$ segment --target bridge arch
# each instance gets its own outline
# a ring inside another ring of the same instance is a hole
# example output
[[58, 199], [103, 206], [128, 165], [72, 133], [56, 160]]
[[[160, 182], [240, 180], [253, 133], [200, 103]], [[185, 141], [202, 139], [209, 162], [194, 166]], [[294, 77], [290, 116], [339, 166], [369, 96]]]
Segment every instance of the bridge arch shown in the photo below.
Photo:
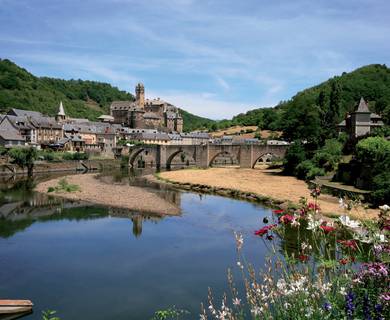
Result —
[[212, 167], [213, 163], [216, 159], [218, 157], [222, 155], [227, 155], [232, 159], [232, 163], [235, 159], [239, 165], [240, 163], [238, 156], [235, 153], [228, 150], [223, 150], [219, 152], [218, 152], [212, 156], [209, 160], [208, 167]]
[[138, 156], [139, 155], [144, 151], [145, 151], [145, 148], [142, 148], [141, 146], [141, 148], [134, 150], [135, 151], [131, 153], [129, 157], [129, 163], [130, 167], [134, 167], [134, 162], [135, 160]]
[[183, 154], [187, 156], [192, 159], [194, 163], [196, 163], [196, 159], [194, 159], [194, 155], [189, 152], [188, 151], [181, 148], [179, 148], [179, 149], [175, 151], [170, 155], [169, 156], [166, 161], [166, 168], [169, 169], [171, 168], [172, 162], [175, 157], [180, 154]]
[[272, 160], [276, 158], [276, 159], [280, 157], [279, 156], [273, 153], [268, 152], [258, 156], [257, 156], [252, 164], [251, 168], [254, 169], [256, 165], [259, 160], [261, 160], [265, 163], [267, 162], [271, 162]]

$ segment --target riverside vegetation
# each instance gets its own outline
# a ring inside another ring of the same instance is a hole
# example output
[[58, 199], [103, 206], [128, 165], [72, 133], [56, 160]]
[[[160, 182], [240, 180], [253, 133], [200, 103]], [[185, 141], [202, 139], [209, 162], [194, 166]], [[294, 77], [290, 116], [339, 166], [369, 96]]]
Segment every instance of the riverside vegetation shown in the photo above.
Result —
[[54, 187], [48, 187], [47, 193], [55, 192], [73, 192], [80, 191], [80, 186], [79, 186], [75, 184], [70, 184], [67, 180], [66, 178], [63, 178], [59, 180], [58, 184]]
[[[202, 305], [201, 319], [312, 319], [387, 319], [390, 315], [389, 269], [390, 257], [389, 233], [390, 227], [390, 207], [386, 205], [381, 207], [381, 213], [377, 221], [363, 223], [352, 220], [346, 215], [334, 220], [323, 220], [318, 217], [320, 210], [316, 200], [320, 192], [319, 187], [312, 191], [314, 202], [308, 202], [304, 198], [301, 203], [302, 207], [298, 210], [274, 210], [274, 216], [263, 219], [263, 226], [253, 234], [269, 245], [269, 256], [264, 269], [256, 271], [241, 252], [244, 242], [242, 234], [235, 233], [238, 257], [237, 263], [245, 289], [244, 293], [238, 292], [231, 270], [228, 271], [228, 282], [231, 294], [222, 296], [221, 303], [217, 305], [210, 289], [207, 305]], [[294, 237], [296, 244], [294, 248], [283, 246], [283, 241], [279, 250], [275, 244], [276, 239], [281, 241], [287, 237]], [[341, 201], [341, 206], [348, 206]]]

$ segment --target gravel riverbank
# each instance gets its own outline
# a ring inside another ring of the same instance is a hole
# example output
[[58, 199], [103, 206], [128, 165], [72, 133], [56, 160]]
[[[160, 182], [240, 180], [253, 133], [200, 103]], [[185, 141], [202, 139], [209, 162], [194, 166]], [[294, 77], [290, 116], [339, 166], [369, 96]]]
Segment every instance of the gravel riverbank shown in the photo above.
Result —
[[93, 203], [111, 207], [115, 207], [129, 209], [142, 212], [154, 213], [164, 215], [180, 215], [180, 208], [174, 204], [160, 197], [156, 194], [148, 191], [140, 187], [136, 187], [123, 184], [107, 183], [97, 178], [98, 174], [81, 174], [79, 175], [71, 175], [65, 177], [69, 184], [74, 184], [80, 187], [80, 191], [70, 192], [65, 191], [48, 193], [48, 187], [56, 187], [62, 178], [57, 178], [37, 184], [35, 191], [39, 192], [72, 200], [79, 200]]
[[[289, 201], [297, 205], [301, 197], [305, 197], [310, 200], [310, 191], [306, 183], [293, 177], [280, 175], [278, 170], [252, 169], [228, 168], [210, 168], [205, 170], [193, 169], [163, 172], [158, 175], [162, 178], [175, 183], [198, 185], [202, 185], [214, 188], [219, 188], [237, 190], [241, 192], [252, 193], [264, 197], [268, 197], [279, 202], [285, 202]], [[348, 213], [338, 205], [338, 198], [327, 194], [321, 194], [319, 198], [319, 204], [323, 215], [334, 216], [344, 215]], [[374, 209], [365, 209], [361, 207], [348, 212], [349, 216], [359, 219], [372, 219], [378, 216], [379, 211]]]

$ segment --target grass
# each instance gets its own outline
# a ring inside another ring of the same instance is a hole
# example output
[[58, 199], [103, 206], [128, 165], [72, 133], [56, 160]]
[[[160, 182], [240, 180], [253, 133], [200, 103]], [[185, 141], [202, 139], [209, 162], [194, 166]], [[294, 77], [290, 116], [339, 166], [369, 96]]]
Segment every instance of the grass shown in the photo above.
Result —
[[73, 192], [80, 191], [80, 186], [73, 184], [67, 183], [69, 182], [65, 179], [67, 178], [62, 178], [55, 187], [49, 187], [47, 192], [49, 193], [56, 192]]

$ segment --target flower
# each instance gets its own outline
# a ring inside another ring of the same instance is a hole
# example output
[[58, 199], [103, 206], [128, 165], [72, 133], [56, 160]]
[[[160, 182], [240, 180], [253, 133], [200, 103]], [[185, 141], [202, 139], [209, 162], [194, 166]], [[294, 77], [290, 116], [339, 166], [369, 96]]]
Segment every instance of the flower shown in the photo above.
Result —
[[241, 301], [240, 299], [236, 297], [236, 298], [233, 299], [233, 305], [238, 306], [240, 305]]
[[342, 208], [346, 208], [347, 206], [344, 201], [344, 199], [340, 197], [339, 200], [339, 207]]
[[273, 228], [277, 226], [276, 224], [272, 224], [272, 225], [265, 226], [254, 232], [255, 235], [262, 236], [268, 233], [268, 231], [273, 229]]
[[307, 206], [308, 210], [312, 210], [318, 212], [320, 209], [319, 205], [312, 202], [309, 202]]
[[273, 213], [278, 215], [284, 213], [284, 210], [282, 209], [277, 209], [279, 210], [274, 210], [272, 211]]
[[390, 292], [384, 292], [386, 293], [382, 293], [380, 296], [380, 298], [382, 301], [386, 301], [386, 302], [390, 301]]
[[240, 251], [242, 247], [244, 241], [243, 238], [242, 234], [235, 232], [234, 233], [236, 241], [236, 246], [238, 248], [236, 249]]
[[328, 234], [336, 230], [334, 227], [326, 225], [321, 225], [320, 228], [325, 232], [323, 233]]
[[330, 311], [332, 309], [332, 305], [328, 302], [325, 302], [323, 305], [323, 309], [326, 311]]
[[347, 319], [353, 319], [353, 315], [355, 308], [354, 304], [353, 303], [355, 296], [352, 292], [353, 291], [349, 291], [349, 293], [345, 296], [346, 304], [345, 308], [346, 310]]
[[307, 262], [309, 260], [309, 256], [304, 254], [300, 254], [302, 255], [298, 255], [298, 259], [302, 262]]
[[356, 221], [350, 219], [349, 216], [343, 215], [344, 216], [340, 216], [338, 219], [341, 223], [343, 225], [350, 228], [354, 229], [360, 227], [360, 223]]
[[284, 215], [279, 218], [279, 222], [285, 224], [289, 224], [293, 222], [295, 220], [293, 216], [288, 214], [286, 214]]
[[323, 222], [320, 218], [320, 220], [314, 220], [313, 216], [311, 215], [309, 215], [308, 222], [307, 230], [313, 230], [313, 231], [317, 229], [322, 223]]
[[386, 212], [390, 210], [390, 205], [389, 207], [386, 203], [385, 205], [379, 206], [379, 209], [382, 211]]
[[311, 190], [311, 196], [315, 198], [319, 196], [320, 196], [321, 192], [320, 186], [319, 188], [318, 186], [316, 187], [315, 188]]
[[311, 245], [304, 242], [303, 243], [302, 241], [301, 246], [302, 251], [305, 251], [306, 249], [311, 250], [312, 248], [312, 246]]
[[341, 244], [345, 248], [349, 248], [353, 250], [353, 251], [357, 250], [358, 247], [357, 244], [356, 240], [337, 240], [337, 242]]
[[342, 265], [346, 265], [349, 261], [347, 258], [343, 258], [339, 260], [339, 263]]

